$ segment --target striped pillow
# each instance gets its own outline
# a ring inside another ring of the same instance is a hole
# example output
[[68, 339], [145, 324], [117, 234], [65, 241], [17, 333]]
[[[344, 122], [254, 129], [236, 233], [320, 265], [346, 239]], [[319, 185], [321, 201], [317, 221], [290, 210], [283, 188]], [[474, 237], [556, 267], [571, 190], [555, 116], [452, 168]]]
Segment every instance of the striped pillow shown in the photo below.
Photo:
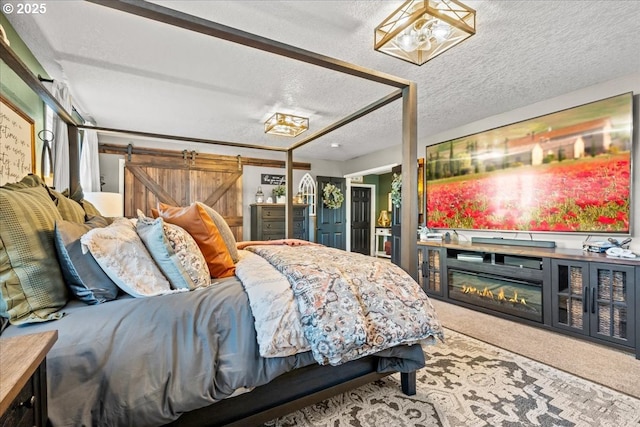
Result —
[[8, 318], [12, 324], [17, 324], [47, 321], [60, 318], [64, 313], [57, 312], [67, 303], [68, 297], [67, 291], [56, 255], [54, 241], [54, 233], [55, 221], [62, 218], [45, 187], [39, 186], [27, 188], [14, 188], [0, 187], [0, 284], [1, 282], [0, 316]]

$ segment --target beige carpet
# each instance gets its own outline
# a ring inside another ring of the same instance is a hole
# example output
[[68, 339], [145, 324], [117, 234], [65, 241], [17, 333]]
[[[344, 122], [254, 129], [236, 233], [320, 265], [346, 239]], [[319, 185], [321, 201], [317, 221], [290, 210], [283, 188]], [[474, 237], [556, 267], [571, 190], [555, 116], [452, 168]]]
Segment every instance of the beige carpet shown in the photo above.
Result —
[[634, 354], [620, 351], [558, 333], [522, 324], [472, 310], [438, 300], [431, 300], [444, 327], [551, 366], [640, 399], [640, 360], [636, 359]]

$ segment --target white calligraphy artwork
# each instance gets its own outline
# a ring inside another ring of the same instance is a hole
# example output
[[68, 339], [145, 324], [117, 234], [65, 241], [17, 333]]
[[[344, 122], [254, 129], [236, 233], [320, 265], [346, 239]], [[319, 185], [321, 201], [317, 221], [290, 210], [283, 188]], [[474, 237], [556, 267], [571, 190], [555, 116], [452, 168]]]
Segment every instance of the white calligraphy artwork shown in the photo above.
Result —
[[34, 172], [34, 158], [35, 154], [34, 137], [34, 121], [19, 110], [5, 98], [0, 97], [0, 185], [10, 182], [16, 182], [22, 179], [26, 175]]

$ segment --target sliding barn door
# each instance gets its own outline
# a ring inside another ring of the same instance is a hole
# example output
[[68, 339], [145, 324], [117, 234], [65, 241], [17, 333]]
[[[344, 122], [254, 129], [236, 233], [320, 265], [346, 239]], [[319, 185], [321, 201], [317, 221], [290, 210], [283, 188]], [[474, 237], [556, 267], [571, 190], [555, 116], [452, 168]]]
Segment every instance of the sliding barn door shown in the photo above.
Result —
[[162, 152], [151, 154], [132, 154], [126, 163], [124, 176], [125, 186], [125, 216], [134, 217], [138, 209], [151, 217], [151, 209], [156, 207], [158, 202], [176, 206], [187, 206], [196, 201], [202, 202], [216, 210], [224, 217], [238, 241], [242, 241], [242, 165], [239, 158], [228, 156], [210, 156], [189, 152]]

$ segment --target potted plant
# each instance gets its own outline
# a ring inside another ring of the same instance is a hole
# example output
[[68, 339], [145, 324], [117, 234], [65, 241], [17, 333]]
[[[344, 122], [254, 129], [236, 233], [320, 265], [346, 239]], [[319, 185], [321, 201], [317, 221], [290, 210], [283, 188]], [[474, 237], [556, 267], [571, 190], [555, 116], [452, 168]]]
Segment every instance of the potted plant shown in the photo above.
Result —
[[281, 184], [277, 186], [273, 189], [272, 193], [276, 200], [276, 203], [284, 203], [286, 202], [285, 193], [286, 195], [286, 190], [285, 186]]

